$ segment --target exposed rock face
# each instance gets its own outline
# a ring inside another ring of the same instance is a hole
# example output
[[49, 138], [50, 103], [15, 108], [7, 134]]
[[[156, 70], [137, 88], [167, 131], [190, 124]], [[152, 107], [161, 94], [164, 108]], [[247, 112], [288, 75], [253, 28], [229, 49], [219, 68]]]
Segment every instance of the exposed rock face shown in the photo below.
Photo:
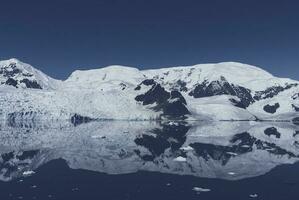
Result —
[[269, 104], [264, 106], [263, 109], [265, 112], [269, 113], [274, 114], [280, 106], [280, 104], [278, 103], [273, 104], [275, 105], [269, 105]]
[[12, 78], [8, 78], [5, 83], [6, 85], [10, 85], [16, 87], [17, 89], [18, 82], [19, 81], [17, 81]]
[[149, 79], [145, 80], [139, 85], [134, 89], [139, 91], [142, 86], [143, 85], [147, 86], [151, 86], [151, 88], [146, 92], [135, 97], [136, 102], [141, 102], [145, 106], [149, 105], [153, 105], [151, 108], [156, 111], [162, 111], [162, 116], [166, 117], [170, 119], [181, 119], [185, 118], [185, 115], [190, 114], [190, 113], [186, 107], [187, 104], [186, 101], [182, 95], [179, 91], [171, 91], [169, 92], [165, 90], [162, 86], [153, 80], [152, 79]]
[[291, 89], [293, 87], [295, 87], [299, 85], [296, 83], [294, 84], [288, 84], [284, 87], [280, 86], [276, 86], [270, 87], [263, 91], [259, 91], [254, 95], [254, 99], [256, 100], [260, 100], [264, 99], [271, 98], [286, 90]]
[[221, 80], [217, 81], [213, 81], [209, 83], [208, 81], [204, 81], [203, 83], [197, 85], [189, 94], [189, 95], [195, 97], [193, 98], [209, 97], [219, 95], [230, 95], [239, 97], [240, 101], [237, 105], [238, 107], [245, 108], [249, 106], [254, 100], [251, 95], [251, 91], [250, 90], [243, 87], [234, 85], [235, 84], [231, 84], [224, 78], [226, 77], [221, 77]]
[[42, 87], [37, 83], [38, 82], [34, 80], [32, 81], [26, 78], [22, 80], [21, 79], [20, 83], [24, 83], [25, 84], [27, 88], [42, 89]]

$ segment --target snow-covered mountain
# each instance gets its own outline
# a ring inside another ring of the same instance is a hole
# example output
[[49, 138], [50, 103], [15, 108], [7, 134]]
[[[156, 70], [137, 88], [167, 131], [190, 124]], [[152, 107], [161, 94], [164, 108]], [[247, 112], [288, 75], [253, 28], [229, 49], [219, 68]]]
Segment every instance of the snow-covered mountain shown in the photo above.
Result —
[[73, 72], [67, 80], [61, 81], [53, 79], [29, 65], [13, 59], [0, 62], [0, 109], [1, 117], [13, 123], [24, 120], [36, 120], [49, 119], [53, 120], [64, 119], [70, 119], [75, 123], [100, 119], [137, 120], [175, 119], [186, 120], [292, 120], [297, 124], [299, 120], [299, 82], [294, 80], [275, 77], [269, 73], [259, 68], [245, 64], [230, 62], [214, 64], [203, 64], [192, 66], [177, 67], [149, 70], [140, 70], [136, 68], [120, 66], [113, 66], [97, 69]]
[[27, 64], [23, 63], [20, 61], [16, 59], [8, 59], [10, 60], [0, 61], [0, 79], [1, 85], [6, 85], [11, 86], [17, 88], [21, 88], [48, 89], [52, 89], [56, 88], [59, 83], [60, 82], [48, 76], [42, 72], [38, 70]]

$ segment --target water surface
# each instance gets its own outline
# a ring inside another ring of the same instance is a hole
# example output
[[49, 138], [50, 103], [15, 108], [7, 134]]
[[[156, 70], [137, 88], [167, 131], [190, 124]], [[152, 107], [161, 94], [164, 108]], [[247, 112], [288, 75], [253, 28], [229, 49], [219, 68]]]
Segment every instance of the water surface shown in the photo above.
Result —
[[172, 199], [270, 199], [299, 199], [299, 163], [299, 127], [286, 123], [224, 122], [202, 122], [191, 124], [152, 122], [129, 122], [108, 121], [87, 123], [75, 126], [66, 122], [2, 124], [0, 134], [0, 199]]

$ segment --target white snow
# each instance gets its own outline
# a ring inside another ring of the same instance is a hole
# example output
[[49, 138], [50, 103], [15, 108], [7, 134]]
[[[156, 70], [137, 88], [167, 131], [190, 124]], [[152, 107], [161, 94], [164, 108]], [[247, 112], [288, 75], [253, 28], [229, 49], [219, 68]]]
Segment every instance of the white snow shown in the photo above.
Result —
[[181, 147], [180, 149], [184, 151], [190, 151], [194, 150], [191, 146], [187, 146], [185, 147]]
[[228, 152], [226, 153], [233, 156], [237, 156], [239, 154], [232, 152]]
[[35, 172], [30, 170], [28, 171], [24, 171], [23, 174], [25, 176], [29, 176], [35, 174]]
[[185, 162], [188, 160], [184, 157], [180, 156], [174, 159], [173, 160], [177, 162]]
[[249, 197], [253, 198], [257, 198], [259, 196], [256, 194], [250, 194]]
[[[188, 109], [191, 113], [187, 120], [256, 120], [255, 115], [260, 119], [291, 119], [296, 114], [291, 104], [299, 105], [299, 99], [290, 98], [299, 93], [299, 87], [294, 87], [278, 94], [272, 98], [258, 101], [249, 106], [248, 109], [243, 109], [233, 106], [229, 99], [238, 99], [237, 97], [228, 95], [220, 95], [202, 98], [194, 98], [188, 94], [196, 85], [205, 81], [212, 82], [210, 81], [218, 80], [223, 76], [226, 80], [232, 84], [246, 87], [252, 90], [252, 94], [257, 91], [264, 90], [269, 87], [274, 86], [284, 86], [291, 83], [298, 83], [297, 81], [278, 78], [273, 76], [269, 73], [257, 67], [240, 63], [230, 62], [211, 64], [203, 64], [191, 66], [165, 68], [150, 70], [139, 70], [136, 68], [121, 66], [110, 66], [102, 68], [90, 70], [78, 70], [72, 73], [70, 77], [64, 81], [55, 80], [29, 65], [22, 62], [16, 59], [11, 59], [4, 61], [0, 61], [0, 69], [13, 70], [6, 67], [13, 63], [24, 73], [30, 73], [33, 77], [25, 77], [37, 81], [43, 88], [42, 90], [38, 89], [30, 89], [20, 88], [4, 85], [0, 85], [0, 117], [5, 120], [10, 113], [29, 113], [26, 115], [19, 114], [16, 118], [17, 120], [32, 119], [49, 119], [54, 120], [69, 119], [75, 113], [83, 116], [100, 119], [131, 120], [154, 120], [159, 118], [162, 113], [151, 109], [154, 105], [145, 106], [140, 103], [135, 101], [135, 97], [148, 91], [152, 87], [143, 85], [140, 90], [134, 90], [142, 81], [148, 78], [153, 79], [159, 83], [168, 90], [175, 89], [177, 81], [185, 81], [187, 90], [181, 92], [186, 100]], [[262, 108], [268, 104], [272, 105], [278, 102], [281, 105], [275, 114], [266, 113]], [[14, 78], [19, 81], [24, 78], [23, 74], [17, 74]], [[0, 83], [6, 81], [5, 77], [0, 74]], [[179, 99], [173, 99], [168, 102], [176, 101]]]
[[[12, 59], [1, 61], [0, 62], [0, 70], [5, 69], [7, 69], [7, 71], [12, 71], [12, 68], [9, 67], [10, 64], [15, 64], [18, 69], [21, 70], [22, 74], [17, 74], [14, 78], [16, 80], [20, 80], [24, 78], [31, 80], [36, 80], [38, 84], [40, 84], [41, 85], [43, 89], [56, 89], [61, 83], [61, 81], [59, 81], [48, 76], [39, 70], [36, 69], [30, 65], [22, 62], [17, 59], [13, 58]], [[0, 75], [0, 82], [5, 82], [7, 78], [4, 77]], [[29, 74], [33, 76], [25, 76], [23, 74]], [[25, 88], [24, 84], [23, 87], [24, 88]]]

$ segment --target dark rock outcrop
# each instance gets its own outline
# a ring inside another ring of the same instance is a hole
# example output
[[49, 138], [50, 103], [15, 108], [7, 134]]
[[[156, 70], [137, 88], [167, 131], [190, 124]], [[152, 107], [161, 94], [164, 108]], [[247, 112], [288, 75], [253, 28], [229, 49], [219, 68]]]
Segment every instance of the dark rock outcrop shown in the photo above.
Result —
[[142, 105], [146, 106], [149, 105], [154, 105], [150, 108], [156, 111], [162, 111], [163, 114], [160, 116], [166, 117], [170, 119], [183, 119], [187, 117], [184, 115], [190, 114], [190, 113], [186, 107], [187, 104], [186, 101], [182, 95], [179, 91], [167, 91], [159, 84], [152, 79], [148, 79], [143, 81], [140, 85], [139, 85], [134, 89], [136, 90], [140, 89], [143, 85], [148, 86], [152, 86], [146, 93], [136, 96], [135, 99], [138, 102], [142, 102]]
[[17, 88], [19, 88], [21, 83], [25, 84], [26, 88], [42, 89], [41, 85], [35, 80], [33, 78], [32, 80], [29, 78], [35, 76], [31, 73], [24, 71], [18, 67], [16, 63], [13, 62], [8, 65], [1, 68], [0, 69], [0, 76], [4, 77], [4, 79], [5, 81], [0, 83], [3, 84], [13, 86]]
[[16, 81], [16, 80], [12, 78], [8, 78], [5, 83], [6, 85], [10, 85], [16, 87], [17, 89], [18, 81]]
[[270, 87], [263, 91], [259, 91], [255, 93], [254, 98], [254, 99], [258, 101], [264, 99], [271, 98], [286, 90], [291, 88], [294, 87], [298, 86], [298, 84], [294, 83], [296, 84], [289, 84], [284, 87], [280, 86], [276, 86]]
[[20, 83], [24, 83], [25, 84], [27, 88], [42, 89], [42, 88], [34, 79], [33, 81], [26, 78], [22, 80], [21, 79]]
[[209, 83], [208, 81], [204, 81], [203, 83], [197, 85], [189, 94], [189, 95], [194, 97], [195, 98], [207, 97], [219, 95], [229, 95], [236, 96], [241, 100], [235, 105], [242, 108], [247, 108], [250, 104], [254, 102], [254, 100], [252, 97], [251, 92], [249, 89], [229, 83], [224, 77], [221, 77], [221, 79], [216, 81], [213, 81]]
[[280, 104], [278, 103], [273, 104], [275, 105], [270, 105], [268, 104], [263, 107], [263, 110], [268, 113], [274, 114], [280, 106]]

